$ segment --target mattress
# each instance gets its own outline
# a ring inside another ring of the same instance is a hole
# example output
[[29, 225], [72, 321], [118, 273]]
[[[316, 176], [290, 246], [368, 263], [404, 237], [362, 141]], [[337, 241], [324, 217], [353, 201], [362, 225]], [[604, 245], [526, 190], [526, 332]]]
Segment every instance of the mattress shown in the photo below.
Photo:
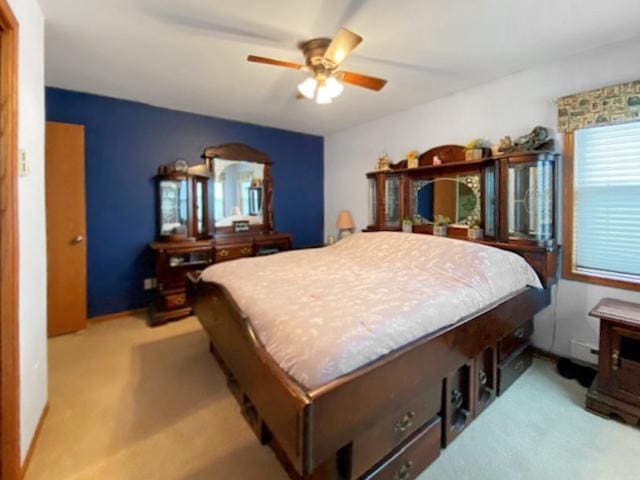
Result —
[[467, 241], [424, 235], [394, 232], [356, 233], [331, 246], [314, 249], [292, 251], [265, 257], [246, 258], [214, 265], [203, 271], [201, 281], [221, 283], [248, 316], [260, 342], [283, 370], [305, 387], [313, 389], [344, 375], [420, 338], [457, 322], [498, 303], [526, 287], [542, 288], [536, 273], [523, 258], [513, 253]]

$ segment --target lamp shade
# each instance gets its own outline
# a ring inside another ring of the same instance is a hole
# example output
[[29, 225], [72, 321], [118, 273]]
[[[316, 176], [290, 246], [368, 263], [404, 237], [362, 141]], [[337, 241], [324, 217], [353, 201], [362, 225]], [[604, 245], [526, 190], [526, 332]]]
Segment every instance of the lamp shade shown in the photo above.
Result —
[[339, 212], [337, 220], [336, 225], [338, 229], [351, 229], [355, 228], [354, 222], [350, 212], [345, 210]]

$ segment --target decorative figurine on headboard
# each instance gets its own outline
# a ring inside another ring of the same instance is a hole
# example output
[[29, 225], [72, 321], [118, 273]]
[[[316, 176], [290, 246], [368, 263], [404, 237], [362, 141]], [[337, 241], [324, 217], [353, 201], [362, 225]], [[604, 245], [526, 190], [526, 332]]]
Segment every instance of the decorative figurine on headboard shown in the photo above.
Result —
[[407, 168], [415, 168], [419, 166], [418, 150], [413, 150], [409, 152], [408, 152], [406, 157], [407, 161]]
[[389, 170], [391, 169], [390, 164], [391, 166], [391, 162], [388, 154], [387, 153], [383, 153], [379, 158], [377, 163], [376, 170], [379, 171], [384, 171]]
[[435, 166], [442, 165], [442, 161], [438, 155], [434, 155], [436, 156], [433, 156], [432, 163]]
[[540, 126], [536, 126], [529, 134], [521, 136], [514, 141], [513, 143], [509, 135], [500, 140], [499, 151], [504, 153], [530, 151], [541, 150], [553, 150], [555, 141], [552, 137], [548, 128]]

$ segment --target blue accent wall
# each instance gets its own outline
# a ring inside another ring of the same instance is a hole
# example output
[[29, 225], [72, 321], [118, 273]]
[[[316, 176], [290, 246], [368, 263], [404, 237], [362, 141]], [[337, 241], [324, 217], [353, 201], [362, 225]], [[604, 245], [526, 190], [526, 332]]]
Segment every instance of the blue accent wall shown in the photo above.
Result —
[[150, 106], [146, 104], [48, 87], [46, 91], [46, 119], [52, 121], [85, 125], [85, 172], [86, 186], [88, 311], [89, 317], [143, 307], [151, 301], [153, 292], [143, 291], [143, 279], [154, 276], [153, 256], [147, 246], [156, 236], [154, 184], [152, 180], [158, 166], [183, 158], [192, 163], [200, 163], [200, 155], [206, 146], [234, 142], [244, 143], [269, 154], [274, 164], [272, 170], [274, 185], [274, 213], [276, 230], [292, 233], [297, 247], [321, 243], [323, 239], [323, 172], [324, 142], [322, 137]]

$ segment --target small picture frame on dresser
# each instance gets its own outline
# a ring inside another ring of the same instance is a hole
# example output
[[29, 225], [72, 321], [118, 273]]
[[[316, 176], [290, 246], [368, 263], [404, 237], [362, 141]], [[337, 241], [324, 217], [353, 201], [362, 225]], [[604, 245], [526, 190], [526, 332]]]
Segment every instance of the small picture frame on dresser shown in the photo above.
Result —
[[233, 232], [236, 233], [246, 232], [250, 231], [250, 222], [245, 220], [238, 220], [232, 222]]

